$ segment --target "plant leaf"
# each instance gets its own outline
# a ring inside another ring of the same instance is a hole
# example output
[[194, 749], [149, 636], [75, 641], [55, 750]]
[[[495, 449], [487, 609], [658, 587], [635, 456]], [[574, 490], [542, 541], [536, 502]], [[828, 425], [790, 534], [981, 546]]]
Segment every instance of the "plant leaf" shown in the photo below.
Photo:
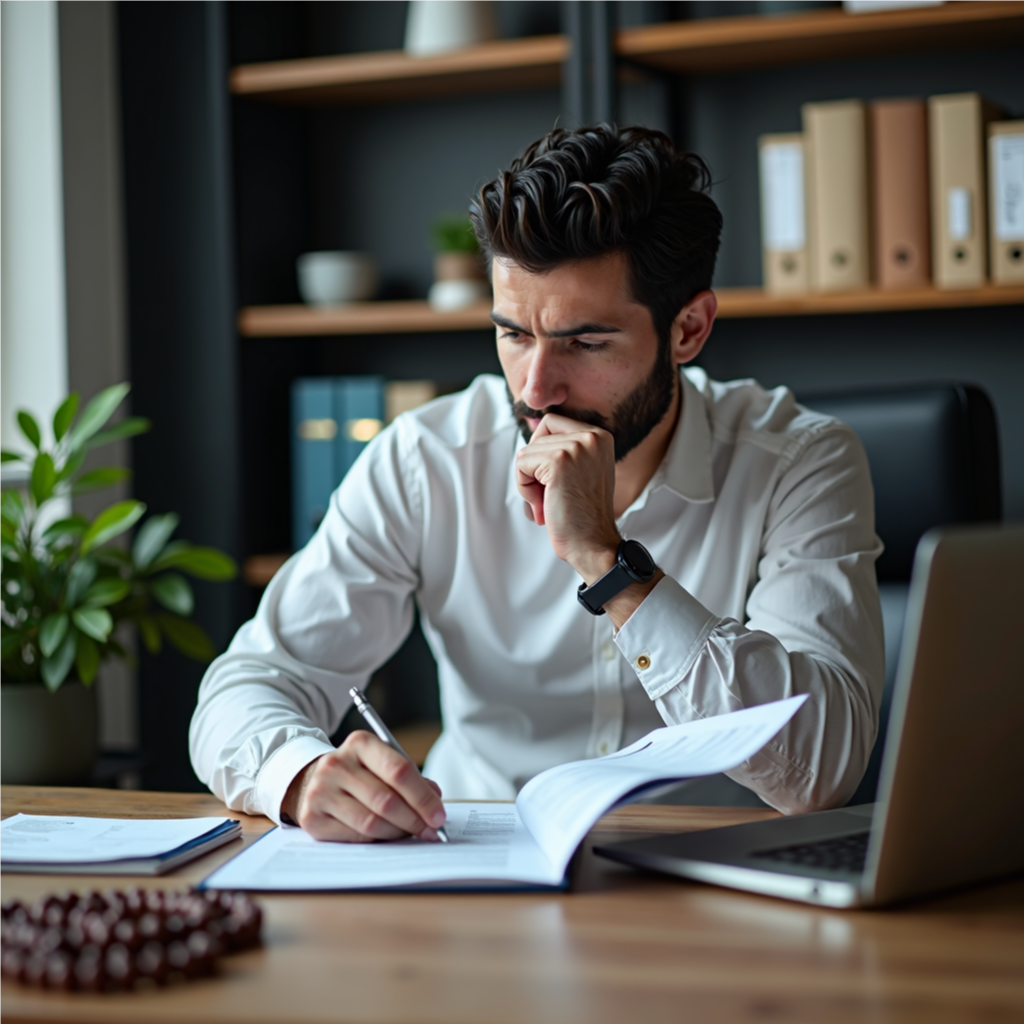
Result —
[[39, 646], [44, 657], [52, 656], [65, 638], [70, 622], [67, 614], [63, 612], [56, 612], [45, 617], [41, 623], [39, 635]]
[[22, 433], [38, 452], [41, 442], [41, 434], [39, 426], [33, 416], [28, 412], [20, 409], [17, 413], [17, 420]]
[[131, 386], [127, 383], [121, 383], [102, 390], [88, 402], [78, 422], [70, 434], [71, 447], [77, 449], [96, 434], [107, 422], [117, 407], [128, 394]]
[[24, 638], [19, 631], [5, 628], [0, 639], [0, 657], [4, 660], [10, 658], [19, 653], [24, 642]]
[[83, 604], [87, 607], [94, 608], [108, 606], [116, 603], [127, 597], [131, 590], [130, 584], [125, 580], [118, 578], [106, 578], [98, 580], [90, 586], [83, 596]]
[[17, 490], [12, 489], [10, 490], [4, 490], [0, 499], [0, 512], [16, 524], [20, 524], [24, 516], [25, 509], [23, 500], [20, 494]]
[[83, 554], [93, 547], [106, 542], [130, 528], [143, 514], [146, 506], [141, 502], [133, 500], [127, 500], [110, 506], [97, 517], [88, 529], [82, 539], [81, 550]]
[[194, 606], [194, 598], [191, 586], [182, 576], [175, 573], [166, 573], [151, 580], [151, 590], [157, 601], [170, 611], [182, 616], [188, 616], [192, 613]]
[[66, 678], [75, 659], [79, 635], [75, 630], [69, 630], [61, 645], [52, 656], [43, 658], [41, 665], [41, 674], [46, 687], [52, 692], [56, 691]]
[[35, 458], [31, 474], [30, 488], [37, 507], [42, 505], [52, 494], [56, 481], [56, 472], [52, 458], [47, 452], [40, 452]]
[[71, 453], [66, 460], [64, 464], [58, 472], [58, 482], [62, 482], [72, 477], [81, 467], [88, 453], [83, 449]]
[[89, 525], [84, 516], [75, 515], [67, 518], [55, 521], [44, 531], [41, 538], [43, 542], [48, 544], [65, 536], [81, 535]]
[[71, 612], [72, 620], [81, 632], [101, 642], [105, 642], [113, 627], [113, 620], [109, 612], [101, 608], [78, 608]]
[[0, 450], [0, 463], [5, 464], [12, 462], [19, 462], [24, 461], [23, 457], [19, 454], [8, 450]]
[[141, 616], [137, 621], [137, 623], [144, 645], [149, 652], [155, 654], [159, 653], [162, 646], [161, 633], [155, 619], [149, 616]]
[[54, 438], [59, 442], [65, 435], [70, 427], [78, 408], [80, 395], [76, 392], [71, 392], [54, 414], [53, 423]]
[[0, 516], [0, 535], [3, 539], [12, 545], [16, 543], [17, 537], [17, 528], [15, 524], [5, 516]]
[[75, 481], [71, 489], [71, 494], [75, 495], [111, 486], [124, 480], [131, 476], [131, 471], [122, 467], [109, 467], [92, 470], [84, 474]]
[[231, 557], [216, 549], [209, 547], [194, 547], [189, 545], [165, 552], [152, 566], [153, 572], [169, 568], [177, 568], [198, 578], [213, 581], [223, 581], [233, 579], [237, 574], [237, 565]]
[[79, 677], [84, 685], [90, 685], [95, 679], [100, 663], [100, 653], [96, 644], [88, 635], [81, 635], [78, 640], [76, 659], [76, 666]]
[[70, 570], [65, 592], [65, 606], [72, 609], [78, 605], [83, 595], [93, 582], [97, 573], [97, 565], [90, 559], [80, 559]]
[[165, 613], [158, 613], [157, 618], [158, 623], [172, 645], [185, 655], [196, 660], [206, 662], [212, 660], [216, 652], [211, 640], [202, 628], [196, 623]]
[[128, 417], [106, 431], [97, 434], [88, 441], [86, 447], [92, 449], [114, 441], [138, 435], [151, 430], [151, 421], [141, 417]]
[[139, 569], [146, 569], [162, 551], [179, 523], [179, 517], [174, 512], [153, 516], [140, 528], [135, 537], [132, 552], [133, 564]]

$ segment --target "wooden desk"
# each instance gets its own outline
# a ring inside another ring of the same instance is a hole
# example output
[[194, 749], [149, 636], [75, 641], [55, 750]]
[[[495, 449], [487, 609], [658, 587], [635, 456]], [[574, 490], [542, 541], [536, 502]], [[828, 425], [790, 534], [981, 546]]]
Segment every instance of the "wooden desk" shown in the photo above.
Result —
[[[227, 958], [221, 977], [157, 991], [103, 996], [42, 993], [5, 983], [2, 992], [2, 1020], [104, 1024], [303, 1022], [612, 1022], [654, 1021], [921, 1022], [1024, 1020], [1024, 879], [887, 911], [843, 912], [824, 910], [634, 872], [583, 852], [576, 865], [573, 892], [565, 895], [361, 895], [259, 896], [265, 911], [264, 948]], [[156, 816], [220, 815], [225, 809], [211, 796], [3, 787], [2, 812]], [[636, 806], [602, 818], [589, 839], [709, 827], [769, 816], [768, 811]], [[269, 827], [265, 819], [243, 817], [244, 838], [163, 879], [141, 880], [148, 887], [183, 888], [195, 883]], [[2, 897], [29, 899], [53, 889], [101, 888], [135, 882], [108, 879], [4, 875]]]

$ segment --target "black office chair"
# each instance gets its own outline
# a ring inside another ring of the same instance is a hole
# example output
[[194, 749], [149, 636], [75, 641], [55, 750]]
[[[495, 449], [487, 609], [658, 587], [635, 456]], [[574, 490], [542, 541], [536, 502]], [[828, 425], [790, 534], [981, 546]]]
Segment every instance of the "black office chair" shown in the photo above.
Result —
[[877, 566], [886, 640], [886, 672], [878, 738], [865, 775], [850, 804], [872, 802], [876, 794], [915, 549], [923, 532], [937, 525], [1000, 520], [1003, 515], [998, 433], [994, 409], [986, 393], [973, 385], [951, 383], [897, 387], [871, 391], [799, 396], [804, 406], [836, 417], [855, 429], [867, 452], [875, 491], [876, 531], [886, 546]]

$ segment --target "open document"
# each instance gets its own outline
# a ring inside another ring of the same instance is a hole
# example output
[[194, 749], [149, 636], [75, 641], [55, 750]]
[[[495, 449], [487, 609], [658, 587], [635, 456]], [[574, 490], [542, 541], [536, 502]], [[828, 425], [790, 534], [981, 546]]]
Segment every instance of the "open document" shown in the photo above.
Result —
[[278, 891], [299, 890], [324, 891], [407, 888], [493, 888], [504, 889], [564, 887], [569, 861], [582, 839], [600, 816], [613, 807], [661, 785], [730, 770], [755, 754], [783, 728], [807, 697], [801, 696], [716, 717], [656, 730], [624, 750], [602, 758], [556, 766], [535, 777], [521, 791], [515, 803], [446, 803], [448, 844], [409, 839], [369, 844], [320, 843], [298, 828], [277, 828], [208, 877], [203, 887]]

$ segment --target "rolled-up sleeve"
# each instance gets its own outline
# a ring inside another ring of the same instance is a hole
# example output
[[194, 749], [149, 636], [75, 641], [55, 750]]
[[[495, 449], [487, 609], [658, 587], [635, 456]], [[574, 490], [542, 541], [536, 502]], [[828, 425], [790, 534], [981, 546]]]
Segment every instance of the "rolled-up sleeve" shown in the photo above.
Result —
[[882, 548], [874, 532], [873, 492], [866, 458], [856, 434], [835, 422], [811, 435], [782, 460], [767, 512], [756, 579], [747, 597], [745, 622], [714, 614], [675, 580], [664, 577], [617, 634], [616, 643], [665, 721], [672, 724], [721, 714], [799, 694], [808, 694], [808, 701], [770, 745], [728, 774], [786, 814], [842, 805], [853, 794], [865, 770], [876, 735], [884, 671], [884, 642], [874, 563]]
[[191, 760], [198, 777], [232, 809], [267, 815], [280, 823], [280, 805], [291, 781], [306, 764], [332, 749], [329, 739], [350, 706], [349, 688], [364, 685], [371, 674], [392, 655], [412, 626], [421, 536], [421, 503], [409, 439], [398, 422], [368, 446], [332, 497], [325, 519], [309, 545], [290, 559], [268, 586], [255, 617], [238, 632], [227, 652], [212, 663], [203, 678], [189, 736]]

